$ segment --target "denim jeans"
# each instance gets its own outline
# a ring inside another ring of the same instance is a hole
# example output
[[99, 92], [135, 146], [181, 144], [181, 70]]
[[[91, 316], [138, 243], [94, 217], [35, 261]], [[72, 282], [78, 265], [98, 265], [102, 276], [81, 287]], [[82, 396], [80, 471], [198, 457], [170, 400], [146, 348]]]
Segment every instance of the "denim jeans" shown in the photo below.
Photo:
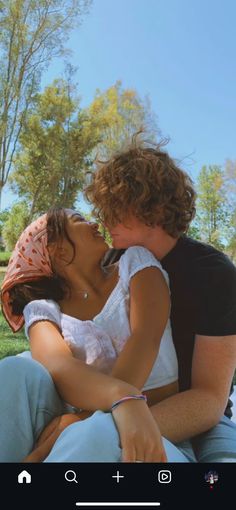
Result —
[[[32, 359], [19, 356], [11, 356], [0, 361], [0, 413], [1, 417], [0, 438], [0, 462], [19, 462], [31, 452], [38, 437], [47, 424], [55, 417], [69, 411], [67, 406], [59, 396], [49, 373], [41, 364]], [[118, 432], [111, 413], [105, 413], [99, 410], [89, 418], [83, 421], [74, 423], [67, 427], [61, 434], [55, 443], [50, 453], [44, 462], [121, 462], [121, 451]], [[207, 462], [207, 456], [211, 455], [214, 448], [215, 462], [228, 461], [229, 455], [232, 462], [236, 460], [236, 450], [235, 439], [236, 425], [229, 423], [229, 419], [224, 419], [221, 424], [213, 428], [210, 439], [205, 445], [201, 437], [202, 444], [199, 448], [205, 449], [206, 455], [201, 450], [202, 461]], [[163, 438], [164, 444], [169, 462], [196, 462], [190, 442], [186, 441], [175, 445]]]

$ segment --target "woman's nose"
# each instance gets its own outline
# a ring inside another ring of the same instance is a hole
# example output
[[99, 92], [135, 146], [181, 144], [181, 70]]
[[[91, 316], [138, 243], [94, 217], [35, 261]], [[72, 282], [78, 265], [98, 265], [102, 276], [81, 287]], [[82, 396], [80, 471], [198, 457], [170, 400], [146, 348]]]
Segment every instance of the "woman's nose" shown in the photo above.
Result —
[[89, 224], [90, 225], [91, 225], [94, 230], [98, 230], [99, 226], [98, 223], [94, 222], [90, 222], [92, 221], [88, 222]]

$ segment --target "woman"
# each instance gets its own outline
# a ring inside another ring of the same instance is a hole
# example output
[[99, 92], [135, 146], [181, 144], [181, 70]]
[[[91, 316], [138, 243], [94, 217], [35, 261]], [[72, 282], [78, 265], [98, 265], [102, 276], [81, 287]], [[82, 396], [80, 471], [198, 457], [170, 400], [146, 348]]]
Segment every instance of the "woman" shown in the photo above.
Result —
[[[99, 411], [83, 422], [67, 425], [85, 416], [68, 415], [53, 422], [44, 431], [39, 443], [42, 452], [27, 456], [25, 460], [43, 460], [61, 431], [67, 426], [62, 435], [77, 431], [81, 438], [91, 423], [95, 426], [103, 420], [114, 420], [119, 433], [123, 461], [141, 461], [154, 462], [167, 460], [161, 435], [141, 392], [144, 388], [149, 406], [177, 392], [177, 365], [168, 316], [170, 305], [167, 275], [157, 260], [146, 250], [140, 247], [134, 247], [127, 251], [118, 264], [103, 270], [101, 262], [108, 248], [96, 225], [87, 221], [75, 211], [58, 208], [50, 211], [28, 227], [21, 236], [13, 253], [2, 287], [2, 302], [3, 312], [14, 332], [19, 330], [25, 321], [27, 335], [30, 341], [32, 357], [43, 365], [51, 375], [61, 398], [71, 406], [91, 412]], [[51, 452], [45, 461], [56, 461]], [[100, 411], [111, 411], [107, 416]], [[60, 436], [57, 444], [60, 450]]]

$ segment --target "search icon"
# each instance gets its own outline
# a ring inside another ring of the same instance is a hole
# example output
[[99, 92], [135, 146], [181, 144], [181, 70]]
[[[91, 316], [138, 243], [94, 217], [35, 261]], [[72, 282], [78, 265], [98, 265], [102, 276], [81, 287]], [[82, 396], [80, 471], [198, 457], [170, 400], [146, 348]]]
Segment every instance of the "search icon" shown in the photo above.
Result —
[[[76, 480], [76, 475], [75, 471], [71, 470], [69, 470], [65, 472], [65, 477], [66, 481], [70, 482], [74, 482], [78, 483], [77, 478]], [[72, 478], [70, 474], [70, 472], [72, 474]]]

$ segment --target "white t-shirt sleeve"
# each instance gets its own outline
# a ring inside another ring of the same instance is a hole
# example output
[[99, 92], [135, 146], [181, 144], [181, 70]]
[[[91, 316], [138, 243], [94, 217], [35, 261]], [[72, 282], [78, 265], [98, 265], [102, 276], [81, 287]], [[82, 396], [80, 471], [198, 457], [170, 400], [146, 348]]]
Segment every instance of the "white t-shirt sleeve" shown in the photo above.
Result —
[[125, 253], [121, 257], [119, 263], [119, 275], [126, 290], [128, 290], [130, 281], [133, 276], [138, 272], [145, 268], [150, 267], [155, 267], [159, 269], [163, 274], [169, 288], [169, 278], [167, 272], [162, 268], [161, 264], [151, 252], [145, 248], [141, 246], [134, 246], [128, 248]]
[[23, 311], [25, 322], [25, 333], [27, 338], [29, 338], [28, 331], [30, 326], [35, 322], [40, 321], [44, 321], [46, 320], [54, 323], [58, 325], [61, 330], [61, 314], [60, 309], [58, 304], [52, 300], [46, 300], [40, 299], [42, 300], [36, 300], [32, 301], [26, 305]]

